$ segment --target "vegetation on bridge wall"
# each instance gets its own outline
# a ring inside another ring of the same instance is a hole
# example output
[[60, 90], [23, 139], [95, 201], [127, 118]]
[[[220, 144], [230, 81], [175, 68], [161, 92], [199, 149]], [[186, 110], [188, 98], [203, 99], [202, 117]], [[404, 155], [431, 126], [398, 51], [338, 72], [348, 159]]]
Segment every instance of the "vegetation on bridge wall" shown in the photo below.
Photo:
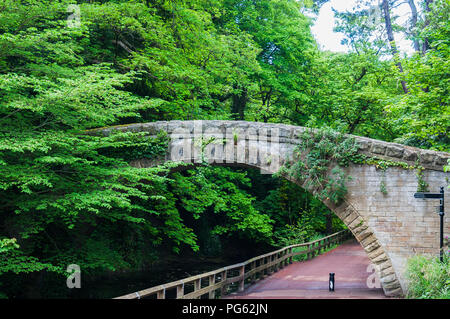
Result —
[[[449, 151], [448, 73], [449, 53], [448, 1], [435, 0], [418, 19], [414, 28], [394, 26], [423, 45], [423, 49], [410, 57], [397, 56], [393, 61], [389, 42], [383, 32], [376, 40], [371, 36], [383, 28], [367, 23], [367, 12], [337, 13], [338, 26], [351, 49], [346, 53], [322, 52], [311, 34], [311, 20], [303, 12], [313, 16], [326, 1], [266, 0], [257, 1], [237, 0], [109, 0], [100, 1], [0, 0], [0, 294], [5, 297], [62, 296], [66, 292], [64, 276], [67, 264], [80, 264], [84, 275], [144, 269], [169, 252], [213, 255], [248, 247], [264, 248], [310, 237], [343, 226], [325, 210], [319, 200], [280, 178], [261, 176], [252, 171], [205, 167], [171, 174], [168, 165], [143, 169], [131, 168], [126, 161], [139, 157], [154, 158], [164, 149], [164, 137], [144, 143], [139, 133], [120, 133], [105, 137], [85, 135], [86, 130], [111, 125], [161, 120], [230, 119], [284, 123], [317, 128], [327, 126], [342, 132], [443, 151]], [[80, 26], [68, 24], [68, 5], [77, 2], [80, 9]], [[44, 289], [50, 274], [55, 274], [59, 287], [51, 292]], [[407, 95], [398, 83], [407, 83]], [[397, 66], [399, 59], [405, 72], [400, 72]]]
[[404, 169], [416, 170], [417, 182], [417, 192], [428, 192], [428, 183], [424, 180], [423, 173], [424, 167], [420, 165], [418, 161], [413, 165], [400, 161], [393, 161], [379, 158], [375, 156], [370, 156], [358, 153], [358, 144], [355, 138], [327, 127], [319, 129], [310, 129], [303, 132], [299, 135], [299, 143], [294, 150], [292, 158], [288, 158], [285, 165], [283, 165], [278, 173], [279, 176], [284, 176], [297, 181], [306, 189], [310, 191], [320, 200], [329, 200], [335, 204], [338, 204], [343, 201], [347, 192], [346, 182], [353, 177], [345, 174], [343, 167], [347, 167], [350, 163], [357, 164], [372, 165], [381, 170], [382, 174], [380, 181], [380, 193], [387, 194], [385, 182], [386, 169], [390, 167], [398, 167]]
[[311, 191], [321, 200], [331, 200], [335, 205], [343, 200], [347, 192], [345, 183], [352, 177], [345, 174], [342, 167], [348, 166], [353, 156], [357, 155], [358, 146], [354, 138], [346, 136], [342, 133], [328, 129], [321, 129], [319, 130], [308, 130], [304, 132], [299, 136], [300, 144], [295, 148], [293, 156], [293, 163], [289, 162], [279, 170], [281, 175], [285, 174], [291, 178], [299, 181], [307, 189]]

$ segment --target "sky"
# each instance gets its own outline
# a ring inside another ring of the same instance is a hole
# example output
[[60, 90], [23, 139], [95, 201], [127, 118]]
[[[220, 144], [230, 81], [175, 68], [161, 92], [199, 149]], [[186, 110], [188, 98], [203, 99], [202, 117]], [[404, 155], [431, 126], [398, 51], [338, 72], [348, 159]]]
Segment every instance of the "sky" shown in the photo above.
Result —
[[[357, 0], [331, 0], [322, 6], [319, 15], [312, 28], [312, 32], [321, 49], [336, 52], [348, 52], [349, 48], [341, 44], [341, 40], [343, 39], [343, 35], [340, 33], [333, 32], [334, 23], [335, 23], [334, 15], [331, 8], [333, 8], [339, 11], [351, 11]], [[395, 33], [394, 37], [401, 52], [409, 54], [413, 53], [412, 43], [404, 38], [403, 34]], [[394, 12], [395, 14], [399, 15], [398, 23], [404, 23], [408, 17], [409, 13], [409, 5], [406, 3], [396, 8]], [[378, 0], [374, 0], [373, 3], [378, 5]]]

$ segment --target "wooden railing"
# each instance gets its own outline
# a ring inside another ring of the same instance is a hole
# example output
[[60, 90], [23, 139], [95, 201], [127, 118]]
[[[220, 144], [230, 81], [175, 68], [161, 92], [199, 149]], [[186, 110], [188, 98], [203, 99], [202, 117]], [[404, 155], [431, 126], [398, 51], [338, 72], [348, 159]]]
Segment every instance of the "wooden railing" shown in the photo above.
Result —
[[[334, 244], [338, 244], [350, 237], [351, 233], [346, 229], [323, 238], [306, 243], [291, 245], [269, 253], [255, 257], [244, 262], [225, 267], [209, 272], [190, 277], [125, 295], [115, 298], [116, 299], [132, 299], [149, 298], [166, 299], [166, 295], [170, 295], [174, 298], [179, 299], [197, 299], [203, 297], [211, 299], [219, 298], [233, 291], [242, 291], [248, 286], [293, 262], [293, 257], [299, 255], [306, 255], [307, 260], [313, 258]], [[305, 249], [295, 251], [296, 248], [303, 248]]]

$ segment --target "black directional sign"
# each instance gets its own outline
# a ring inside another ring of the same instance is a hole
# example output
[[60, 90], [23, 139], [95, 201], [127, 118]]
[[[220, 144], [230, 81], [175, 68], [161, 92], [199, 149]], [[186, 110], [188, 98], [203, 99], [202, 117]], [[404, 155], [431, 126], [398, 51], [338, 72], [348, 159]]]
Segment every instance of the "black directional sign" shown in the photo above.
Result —
[[415, 193], [414, 196], [415, 198], [432, 199], [439, 199], [443, 198], [444, 195], [440, 193], [424, 193], [418, 192], [420, 193]]

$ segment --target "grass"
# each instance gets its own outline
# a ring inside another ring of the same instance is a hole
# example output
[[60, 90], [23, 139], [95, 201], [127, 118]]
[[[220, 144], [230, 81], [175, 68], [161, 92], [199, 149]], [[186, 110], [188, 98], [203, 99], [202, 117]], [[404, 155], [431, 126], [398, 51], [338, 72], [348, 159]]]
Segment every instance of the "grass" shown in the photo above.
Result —
[[450, 265], [449, 261], [450, 257], [448, 252], [444, 254], [443, 262], [440, 262], [439, 258], [422, 255], [418, 255], [413, 257], [408, 260], [407, 267], [406, 277], [409, 283], [408, 290], [406, 297], [412, 299], [450, 299]]

